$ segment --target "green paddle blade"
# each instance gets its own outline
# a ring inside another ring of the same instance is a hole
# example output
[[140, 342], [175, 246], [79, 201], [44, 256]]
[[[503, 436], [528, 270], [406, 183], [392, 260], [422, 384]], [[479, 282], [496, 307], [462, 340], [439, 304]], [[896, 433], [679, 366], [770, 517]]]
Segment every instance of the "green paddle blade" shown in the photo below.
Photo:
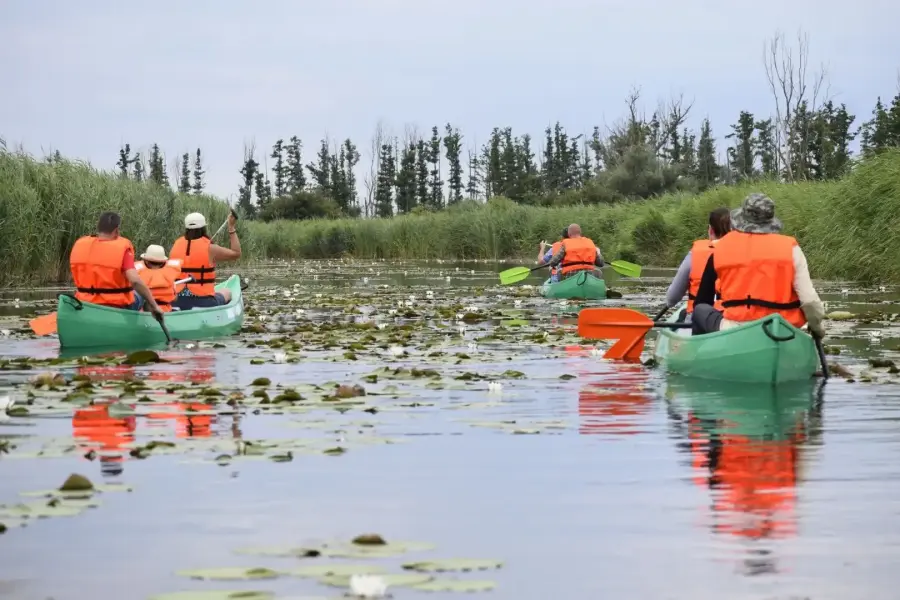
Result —
[[509, 269], [499, 273], [501, 285], [507, 285], [525, 280], [530, 274], [532, 270], [527, 267], [514, 267], [516, 268]]
[[642, 268], [640, 265], [621, 260], [611, 261], [610, 265], [616, 272], [623, 276], [636, 278], [640, 277]]

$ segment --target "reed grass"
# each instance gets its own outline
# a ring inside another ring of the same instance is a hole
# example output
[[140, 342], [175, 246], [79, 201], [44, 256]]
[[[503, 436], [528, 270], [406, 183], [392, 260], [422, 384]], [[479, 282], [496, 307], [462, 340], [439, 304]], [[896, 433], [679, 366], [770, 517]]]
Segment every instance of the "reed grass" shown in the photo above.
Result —
[[[547, 208], [518, 205], [500, 197], [485, 204], [465, 203], [440, 212], [401, 216], [390, 219], [351, 219], [238, 223], [245, 259], [317, 259], [341, 257], [400, 259], [521, 259], [532, 262], [540, 240], [554, 241], [563, 227], [575, 221], [601, 248], [607, 259], [623, 259], [656, 266], [676, 266], [694, 239], [705, 236], [708, 212], [719, 206], [736, 207], [750, 191], [763, 191], [775, 200], [777, 215], [785, 224], [785, 233], [796, 236], [808, 257], [814, 277], [900, 282], [900, 151], [889, 151], [859, 164], [848, 177], [838, 181], [789, 184], [770, 182], [716, 188], [698, 196], [675, 194], [640, 202]], [[97, 217], [102, 210], [117, 210], [123, 217], [122, 231], [139, 249], [152, 242], [169, 246], [182, 231], [181, 220], [187, 212], [202, 211], [214, 228], [227, 217], [227, 204], [211, 196], [183, 196], [151, 185], [127, 181], [76, 162], [45, 163], [19, 154], [1, 153], [0, 162], [0, 282], [65, 280], [68, 276], [67, 255], [76, 237], [93, 231]]]

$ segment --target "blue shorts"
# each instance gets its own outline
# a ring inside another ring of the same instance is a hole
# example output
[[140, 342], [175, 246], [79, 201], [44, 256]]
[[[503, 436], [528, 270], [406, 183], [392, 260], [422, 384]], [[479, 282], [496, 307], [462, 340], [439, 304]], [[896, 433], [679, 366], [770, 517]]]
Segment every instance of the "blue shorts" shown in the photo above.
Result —
[[178, 296], [173, 303], [173, 307], [182, 310], [190, 310], [194, 308], [205, 308], [219, 306], [227, 304], [222, 293], [217, 292], [212, 296], [196, 296], [192, 295]]

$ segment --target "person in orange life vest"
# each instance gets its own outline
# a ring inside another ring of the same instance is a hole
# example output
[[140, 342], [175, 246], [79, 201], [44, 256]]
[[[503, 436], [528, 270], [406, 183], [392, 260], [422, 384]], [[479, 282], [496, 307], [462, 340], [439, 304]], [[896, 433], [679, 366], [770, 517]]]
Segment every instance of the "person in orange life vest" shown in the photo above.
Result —
[[[564, 228], [561, 235], [561, 239], [553, 243], [549, 250], [545, 241], [541, 242], [537, 261], [539, 266], [545, 265], [549, 262], [553, 255], [559, 252], [564, 239], [568, 239], [568, 228]], [[550, 279], [552, 283], [559, 281], [560, 271], [557, 267], [556, 269], [551, 269]]]
[[211, 242], [207, 233], [205, 217], [199, 213], [191, 213], [185, 217], [185, 234], [175, 241], [169, 254], [171, 259], [181, 260], [181, 270], [184, 275], [193, 277], [194, 282], [186, 284], [175, 300], [174, 307], [180, 310], [189, 310], [193, 308], [204, 308], [227, 304], [231, 299], [230, 290], [215, 291], [216, 263], [238, 260], [241, 255], [241, 247], [235, 228], [236, 220], [233, 214], [229, 215], [227, 222], [231, 248], [224, 248]]
[[[794, 238], [779, 233], [784, 226], [775, 216], [774, 201], [760, 192], [747, 195], [741, 207], [731, 212], [732, 231], [718, 242], [714, 253], [709, 258], [701, 279], [695, 302], [692, 322], [694, 335], [726, 329], [776, 313], [798, 328], [807, 323], [812, 334], [824, 337], [824, 307], [811, 281], [805, 256]], [[718, 287], [723, 310], [716, 310], [713, 305]]]
[[[709, 257], [712, 253], [718, 241], [731, 231], [730, 211], [726, 206], [714, 210], [709, 214], [708, 231], [708, 239], [696, 240], [680, 265], [666, 293], [666, 308], [672, 308], [680, 303], [685, 294], [689, 297], [686, 309], [679, 316], [679, 322], [689, 322], [692, 314], [694, 301], [699, 288], [700, 280]], [[721, 305], [718, 301], [714, 308], [721, 309]]]
[[[560, 265], [561, 269], [561, 280], [583, 271], [589, 271], [593, 272], [595, 267], [602, 267], [604, 263], [602, 254], [590, 238], [582, 237], [580, 225], [572, 223], [568, 228], [568, 239], [563, 240], [559, 250], [550, 260], [548, 264], [552, 267]], [[595, 274], [599, 277], [603, 277], [598, 270]]]
[[162, 246], [151, 244], [141, 256], [142, 260], [136, 263], [135, 267], [142, 280], [148, 287], [157, 303], [164, 312], [171, 311], [177, 292], [175, 283], [179, 278], [181, 272], [180, 261], [168, 259]]
[[83, 236], [76, 241], [70, 254], [70, 267], [76, 291], [75, 298], [81, 301], [136, 311], [145, 308], [159, 318], [162, 314], [149, 289], [139, 276], [135, 266], [133, 245], [128, 239], [118, 235], [122, 217], [113, 212], [103, 212], [99, 218], [96, 235]]

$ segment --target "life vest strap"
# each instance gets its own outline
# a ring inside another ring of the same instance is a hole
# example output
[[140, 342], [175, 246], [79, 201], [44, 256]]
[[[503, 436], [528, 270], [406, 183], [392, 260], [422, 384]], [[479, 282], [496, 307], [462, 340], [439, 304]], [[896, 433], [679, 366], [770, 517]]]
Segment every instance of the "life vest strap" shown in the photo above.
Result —
[[577, 261], [569, 262], [564, 259], [560, 265], [561, 267], [572, 266], [579, 266], [583, 265], [588, 266], [595, 266], [595, 263], [593, 262]]
[[799, 300], [787, 303], [781, 303], [763, 300], [747, 296], [747, 299], [737, 300], [726, 300], [721, 303], [724, 308], [743, 306], [748, 308], [753, 306], [777, 310], [786, 310], [797, 309], [801, 307], [801, 303]]
[[77, 292], [100, 295], [103, 294], [120, 294], [134, 291], [132, 287], [116, 288], [103, 288], [87, 287], [89, 288], [76, 287]]

